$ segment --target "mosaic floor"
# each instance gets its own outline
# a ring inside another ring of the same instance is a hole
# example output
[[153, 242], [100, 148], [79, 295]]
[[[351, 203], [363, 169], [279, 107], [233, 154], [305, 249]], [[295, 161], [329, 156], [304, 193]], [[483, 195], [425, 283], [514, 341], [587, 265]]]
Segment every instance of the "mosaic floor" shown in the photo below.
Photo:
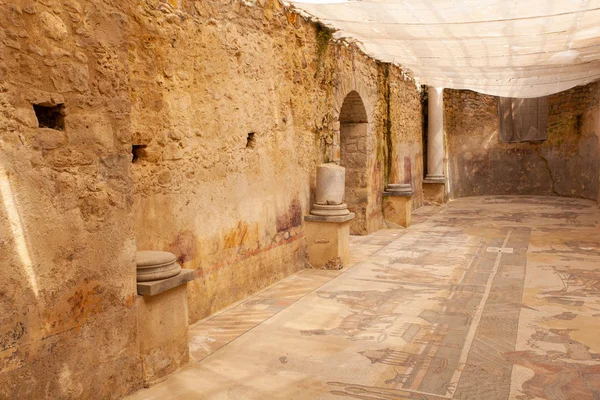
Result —
[[351, 238], [352, 267], [341, 271], [304, 270], [190, 328], [190, 346], [193, 362], [154, 387], [137, 392], [131, 399], [342, 399], [381, 400], [418, 399], [600, 399], [600, 272], [596, 269], [600, 262], [600, 212], [594, 202], [566, 198], [489, 196], [459, 199], [441, 208], [418, 210], [413, 227], [403, 230], [384, 230], [370, 236]]

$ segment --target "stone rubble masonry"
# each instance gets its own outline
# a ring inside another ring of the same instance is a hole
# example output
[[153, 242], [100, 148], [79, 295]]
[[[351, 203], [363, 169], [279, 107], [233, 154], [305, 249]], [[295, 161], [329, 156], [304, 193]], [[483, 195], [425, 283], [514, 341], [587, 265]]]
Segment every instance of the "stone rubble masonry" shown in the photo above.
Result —
[[[132, 206], [130, 90], [127, 24], [132, 17], [132, 3], [117, 1], [17, 1], [0, 1], [0, 399], [7, 399], [101, 399], [119, 398], [140, 387], [142, 380], [142, 366], [138, 344], [134, 253], [136, 249]], [[39, 128], [33, 105], [62, 108], [64, 123], [63, 129]]]
[[[380, 80], [382, 65], [365, 56], [354, 46], [322, 42], [312, 24], [282, 8], [278, 2], [270, 1], [251, 7], [235, 1], [227, 7], [210, 2], [181, 3], [187, 17], [174, 22], [165, 21], [165, 14], [143, 6], [131, 30], [140, 33], [132, 36], [129, 44], [132, 108], [131, 113], [133, 143], [144, 147], [145, 156], [132, 165], [136, 238], [139, 248], [164, 249], [178, 254], [182, 267], [198, 271], [198, 279], [188, 284], [190, 322], [194, 322], [304, 266], [305, 249], [303, 216], [309, 214], [314, 199], [317, 165], [335, 160], [340, 144], [340, 113], [346, 96], [354, 91], [352, 102], [362, 101], [369, 122], [359, 145], [364, 157], [360, 193], [346, 192], [346, 197], [355, 196], [355, 206], [362, 209], [363, 220], [362, 235], [384, 227], [381, 197], [385, 168], [383, 129], [387, 113]], [[393, 88], [391, 117], [402, 174], [408, 164], [415, 191], [420, 191], [422, 177], [416, 169], [421, 163], [421, 96], [414, 82], [405, 78], [398, 68], [390, 68], [389, 83]]]
[[[151, 302], [187, 291], [190, 322], [195, 322], [305, 266], [304, 218], [313, 200], [317, 164], [339, 160], [340, 130], [339, 114], [346, 95], [355, 90], [364, 104], [369, 125], [358, 150], [367, 155], [364, 164], [364, 234], [383, 227], [381, 194], [385, 183], [387, 149], [384, 133], [389, 126], [394, 182], [411, 182], [416, 194], [422, 190], [422, 112], [418, 87], [394, 66], [383, 80], [383, 65], [365, 56], [354, 46], [324, 41], [315, 26], [271, 0], [220, 2], [183, 1], [159, 6], [159, 1], [19, 0], [0, 3], [0, 264], [0, 398], [117, 399], [140, 388], [150, 376], [168, 373], [187, 359], [179, 349], [141, 352], [140, 318], [145, 314], [136, 291], [134, 251], [152, 249], [175, 252], [182, 267], [194, 270], [197, 278], [176, 292], [166, 291]], [[40, 127], [32, 105], [61, 108], [65, 125], [56, 129]], [[185, 326], [179, 314], [178, 326]]]

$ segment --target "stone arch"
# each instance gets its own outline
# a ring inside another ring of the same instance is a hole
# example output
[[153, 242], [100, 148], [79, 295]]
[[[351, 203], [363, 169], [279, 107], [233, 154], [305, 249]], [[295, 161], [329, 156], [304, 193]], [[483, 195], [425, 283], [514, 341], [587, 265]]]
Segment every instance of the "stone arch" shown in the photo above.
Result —
[[368, 233], [367, 222], [368, 188], [368, 160], [367, 143], [369, 128], [368, 115], [363, 101], [358, 91], [351, 91], [344, 99], [339, 115], [340, 129], [340, 165], [346, 168], [345, 198], [349, 209], [357, 215], [351, 223], [350, 229], [352, 234], [364, 235]]

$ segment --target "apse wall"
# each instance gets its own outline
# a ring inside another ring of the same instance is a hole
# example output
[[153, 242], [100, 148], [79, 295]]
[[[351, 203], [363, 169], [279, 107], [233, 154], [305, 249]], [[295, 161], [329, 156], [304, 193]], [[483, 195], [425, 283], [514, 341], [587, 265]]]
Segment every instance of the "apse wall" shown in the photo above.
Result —
[[540, 143], [500, 143], [498, 137], [499, 127], [498, 98], [469, 91], [445, 89], [444, 93], [445, 111], [445, 125], [450, 196], [454, 198], [479, 195], [540, 195], [578, 197], [596, 200], [598, 196], [599, 178], [599, 150], [598, 137], [600, 130], [598, 119], [600, 112], [600, 84], [594, 83], [549, 96], [548, 139]]

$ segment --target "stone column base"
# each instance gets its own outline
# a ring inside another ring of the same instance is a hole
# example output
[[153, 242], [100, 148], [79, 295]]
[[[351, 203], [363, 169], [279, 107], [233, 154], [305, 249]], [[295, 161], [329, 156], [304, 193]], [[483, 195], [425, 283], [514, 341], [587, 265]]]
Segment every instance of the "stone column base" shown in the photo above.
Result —
[[384, 192], [383, 197], [383, 209], [385, 221], [397, 226], [393, 227], [402, 227], [406, 228], [411, 225], [412, 211], [412, 199], [411, 195], [402, 195], [391, 192]]
[[444, 175], [428, 175], [424, 177], [424, 182], [431, 183], [445, 183], [446, 181], [446, 179]]
[[424, 201], [430, 203], [443, 204], [447, 202], [447, 198], [445, 181], [442, 181], [425, 179], [423, 182]]
[[311, 215], [305, 216], [305, 232], [307, 244], [307, 251], [308, 261], [313, 268], [320, 269], [341, 269], [349, 265], [349, 245], [350, 221], [355, 217], [354, 212], [345, 216], [331, 217], [327, 217]]
[[140, 347], [140, 354], [143, 367], [144, 381], [145, 385], [156, 383], [168, 375], [174, 372], [189, 361], [187, 285], [182, 285], [152, 296], [137, 296], [138, 324], [138, 331]]

